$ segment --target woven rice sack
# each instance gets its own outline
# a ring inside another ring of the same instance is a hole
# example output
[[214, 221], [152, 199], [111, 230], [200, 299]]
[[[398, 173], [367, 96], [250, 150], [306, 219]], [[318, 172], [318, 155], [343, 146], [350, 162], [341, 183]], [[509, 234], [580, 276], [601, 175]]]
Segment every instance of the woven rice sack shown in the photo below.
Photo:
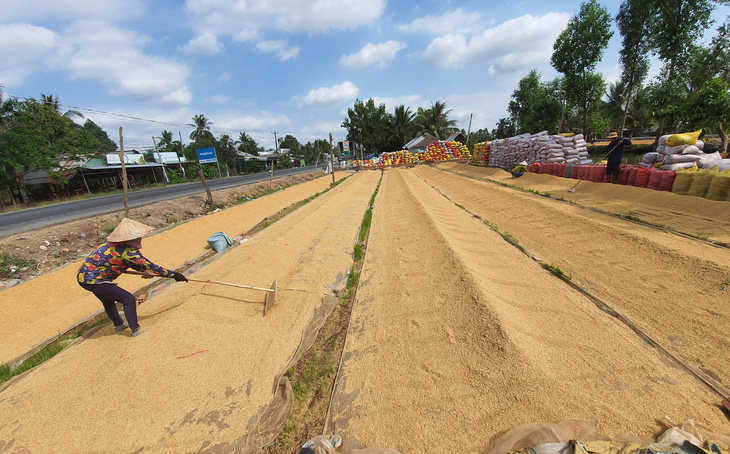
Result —
[[722, 172], [718, 172], [712, 180], [706, 195], [706, 198], [710, 200], [721, 201], [730, 201], [730, 170], [726, 170]]
[[698, 170], [692, 187], [690, 191], [690, 195], [701, 197], [706, 197], [708, 191], [713, 179], [718, 173], [718, 171], [713, 169], [701, 169]]
[[695, 177], [697, 173], [697, 167], [693, 167], [692, 169], [680, 169], [676, 171], [676, 176], [672, 186], [671, 192], [680, 195], [686, 195], [690, 194], [691, 189], [694, 182]]

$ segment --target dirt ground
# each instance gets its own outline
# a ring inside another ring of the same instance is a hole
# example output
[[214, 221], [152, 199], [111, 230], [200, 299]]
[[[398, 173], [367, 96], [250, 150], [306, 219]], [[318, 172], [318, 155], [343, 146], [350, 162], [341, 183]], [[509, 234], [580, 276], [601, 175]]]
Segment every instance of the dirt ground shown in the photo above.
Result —
[[652, 436], [655, 422], [666, 414], [675, 421], [693, 420], [720, 433], [730, 433], [730, 424], [718, 406], [721, 397], [639, 338], [630, 328], [560, 281], [482, 222], [489, 221], [537, 255], [567, 271], [652, 333], [674, 353], [704, 367], [722, 383], [727, 383], [728, 337], [724, 324], [730, 314], [727, 293], [719, 287], [730, 271], [729, 250], [674, 236], [561, 202], [418, 165], [412, 170], [387, 170], [375, 207], [373, 226], [339, 378], [326, 433], [337, 433], [345, 439], [341, 453], [364, 447], [394, 448], [401, 452], [481, 452], [498, 435], [522, 423], [579, 420], [598, 421], [598, 432], [610, 437], [622, 435]]
[[[0, 274], [0, 289], [14, 280], [24, 281], [84, 257], [96, 247], [119, 221], [119, 212], [57, 225], [0, 238], [0, 253], [9, 253], [33, 265], [17, 268], [15, 272]], [[206, 204], [205, 193], [151, 204], [130, 210], [130, 217], [145, 223], [158, 229], [209, 214], [210, 210]], [[255, 198], [269, 191], [271, 185], [266, 181], [212, 192], [214, 203], [229, 207], [245, 201], [242, 197]], [[272, 189], [278, 189], [311, 180], [315, 175], [311, 173], [275, 179], [272, 183]], [[318, 171], [317, 177], [321, 177], [324, 172]]]
[[[375, 201], [370, 235], [326, 427], [320, 430], [343, 436], [342, 454], [366, 447], [393, 448], [403, 453], [481, 452], [499, 436], [522, 423], [573, 420], [596, 421], [598, 432], [611, 438], [655, 436], [656, 421], [666, 416], [680, 423], [690, 418], [713, 432], [730, 434], [730, 423], [717, 404], [729, 384], [730, 337], [725, 329], [730, 289], [730, 249], [709, 242], [730, 241], [730, 212], [726, 203], [615, 185], [584, 182], [573, 195], [566, 191], [575, 181], [544, 175], [528, 175], [515, 182], [505, 171], [449, 163], [387, 170]], [[143, 334], [136, 338], [107, 326], [0, 390], [0, 452], [260, 452], [293, 452], [272, 448], [273, 428], [287, 430], [291, 405], [285, 373], [306, 346], [305, 338], [328, 312], [322, 310], [347, 277], [359, 226], [381, 173], [360, 171], [235, 247], [189, 270], [190, 277], [267, 286], [275, 275], [280, 290], [275, 308], [263, 318], [261, 292], [197, 283], [164, 285], [139, 308]], [[180, 264], [202, 252], [203, 239], [214, 226], [235, 233], [319, 189], [300, 189], [315, 180], [197, 220], [175, 226], [150, 238], [145, 250], [162, 262]], [[0, 292], [0, 305], [42, 297], [20, 295], [33, 281]], [[486, 181], [491, 180], [565, 198], [561, 201]], [[540, 266], [546, 263], [568, 275], [573, 287]], [[3, 325], [2, 345], [23, 334]], [[39, 284], [63, 273], [68, 267], [36, 278]], [[71, 291], [56, 283], [55, 293], [68, 297]], [[631, 214], [644, 222], [618, 218], [615, 214]]]
[[[258, 452], [257, 428], [270, 401], [275, 397], [282, 374], [286, 371], [316, 310], [345, 278], [359, 226], [380, 174], [369, 172], [354, 175], [226, 253], [189, 274], [193, 278], [267, 286], [276, 278], [278, 282], [278, 301], [264, 318], [262, 314], [264, 295], [257, 291], [197, 283], [173, 284], [139, 308], [142, 336], [132, 338], [127, 330], [116, 332], [109, 325], [82, 342], [64, 351], [0, 393], [0, 450], [15, 452], [25, 449], [31, 452], [140, 452]], [[180, 233], [177, 239], [163, 238], [166, 242], [191, 240], [193, 233]], [[213, 215], [225, 217], [238, 207]]]

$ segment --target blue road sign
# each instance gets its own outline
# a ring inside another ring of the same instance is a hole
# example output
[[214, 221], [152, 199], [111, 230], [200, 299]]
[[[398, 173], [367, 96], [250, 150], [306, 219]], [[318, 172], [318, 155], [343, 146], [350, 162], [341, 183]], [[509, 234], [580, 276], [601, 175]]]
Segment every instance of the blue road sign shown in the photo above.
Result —
[[217, 159], [214, 147], [210, 147], [208, 148], [198, 149], [196, 150], [199, 163], [210, 163], [217, 162]]

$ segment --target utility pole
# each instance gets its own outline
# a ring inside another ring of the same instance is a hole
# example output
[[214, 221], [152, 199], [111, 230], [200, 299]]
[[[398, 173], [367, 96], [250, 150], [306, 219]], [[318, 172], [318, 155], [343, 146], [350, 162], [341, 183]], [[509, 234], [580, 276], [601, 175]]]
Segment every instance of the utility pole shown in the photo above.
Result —
[[361, 165], [364, 169], [363, 149], [362, 138], [362, 128], [357, 128], [359, 133], [359, 140], [360, 144], [359, 144], [361, 161]]
[[335, 183], [334, 161], [333, 158], [334, 155], [333, 150], [333, 138], [331, 133], [329, 133], [330, 148], [331, 164], [332, 176], [333, 182], [333, 186]]
[[275, 149], [278, 154], [279, 147], [278, 149], [278, 144], [277, 135], [278, 131], [272, 131], [273, 136], [274, 134], [275, 142]]
[[162, 169], [164, 177], [166, 183], [170, 183], [167, 175], [166, 172], [164, 164], [162, 161], [161, 156], [158, 150], [154, 135], [153, 137], [152, 135], [153, 145], [157, 154], [158, 159], [159, 163], [163, 165]]
[[470, 119], [467, 134], [467, 144], [469, 141], [470, 133], [470, 129], [471, 129], [473, 113], [470, 114]]
[[127, 177], [124, 154], [123, 141], [122, 127], [119, 128], [120, 149], [119, 154], [122, 170], [122, 182], [124, 193], [123, 202], [124, 200], [124, 217], [128, 218], [129, 211], [128, 198], [128, 194]]
[[183, 154], [183, 144], [180, 130], [179, 132], [180, 142], [180, 154], [178, 154], [178, 159], [181, 171], [182, 171], [183, 177], [185, 177], [185, 171], [182, 165], [180, 155]]

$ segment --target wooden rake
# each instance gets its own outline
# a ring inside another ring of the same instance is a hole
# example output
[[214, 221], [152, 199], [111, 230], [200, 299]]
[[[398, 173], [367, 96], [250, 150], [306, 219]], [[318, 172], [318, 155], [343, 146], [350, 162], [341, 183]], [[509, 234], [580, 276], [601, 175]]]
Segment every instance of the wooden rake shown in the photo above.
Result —
[[[264, 288], [252, 286], [231, 283], [218, 281], [187, 278], [191, 282], [195, 282], [213, 284], [222, 285], [239, 288], [256, 290], [266, 292], [266, 298], [264, 304], [264, 317], [275, 301], [277, 297], [277, 280], [274, 281], [269, 288]], [[142, 276], [148, 276], [172, 279], [175, 278], [172, 276], [161, 276], [157, 274], [152, 274], [131, 270], [126, 270], [124, 273]]]

